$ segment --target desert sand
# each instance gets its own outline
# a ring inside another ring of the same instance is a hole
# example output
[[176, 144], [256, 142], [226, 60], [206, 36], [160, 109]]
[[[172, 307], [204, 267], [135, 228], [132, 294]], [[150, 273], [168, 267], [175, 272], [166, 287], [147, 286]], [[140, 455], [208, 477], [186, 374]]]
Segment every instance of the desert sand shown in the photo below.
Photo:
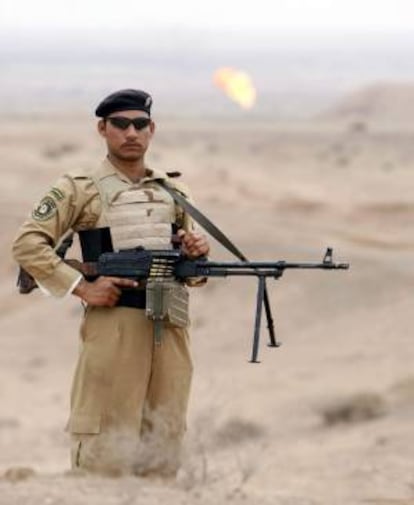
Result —
[[[254, 317], [256, 286], [253, 279], [211, 280], [205, 288], [192, 290], [192, 337], [195, 371], [183, 465], [176, 481], [128, 477], [102, 478], [69, 473], [68, 439], [63, 430], [67, 418], [71, 378], [78, 350], [77, 326], [83, 310], [75, 297], [56, 301], [37, 292], [27, 296], [19, 295], [15, 287], [16, 266], [10, 256], [10, 244], [19, 224], [62, 172], [96, 164], [105, 154], [91, 119], [74, 111], [43, 115], [0, 118], [0, 153], [3, 163], [0, 206], [2, 230], [0, 345], [0, 505], [111, 505], [202, 504], [345, 505], [358, 504], [405, 505], [414, 504], [414, 348], [412, 340], [414, 275], [413, 236], [414, 130], [399, 125], [334, 117], [293, 123], [239, 119], [220, 121], [184, 120], [161, 117], [149, 158], [150, 166], [181, 171], [198, 204], [253, 260], [321, 261], [326, 246], [334, 247], [335, 260], [351, 262], [349, 272], [287, 271], [281, 280], [268, 282], [278, 337], [284, 344], [278, 349], [268, 349], [266, 329], [263, 321], [259, 364], [249, 364]], [[231, 260], [231, 256], [214, 242], [212, 258]]]

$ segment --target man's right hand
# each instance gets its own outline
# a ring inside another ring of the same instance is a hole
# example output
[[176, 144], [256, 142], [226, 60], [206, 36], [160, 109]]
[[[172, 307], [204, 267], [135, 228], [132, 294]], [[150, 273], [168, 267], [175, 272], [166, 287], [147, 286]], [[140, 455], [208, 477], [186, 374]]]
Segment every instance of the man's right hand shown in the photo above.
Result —
[[105, 277], [103, 276], [90, 283], [84, 279], [81, 280], [72, 293], [79, 297], [89, 305], [94, 306], [104, 306], [111, 307], [115, 306], [121, 294], [121, 288], [134, 288], [138, 287], [138, 282], [132, 280], [115, 277]]

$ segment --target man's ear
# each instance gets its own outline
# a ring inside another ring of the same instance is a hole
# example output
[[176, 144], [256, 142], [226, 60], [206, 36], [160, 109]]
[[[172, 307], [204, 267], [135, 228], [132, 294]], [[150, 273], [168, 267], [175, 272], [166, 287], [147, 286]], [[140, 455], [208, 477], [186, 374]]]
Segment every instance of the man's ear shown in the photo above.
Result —
[[156, 128], [155, 122], [151, 120], [150, 127], [151, 137], [154, 133]]
[[103, 137], [106, 137], [106, 123], [104, 119], [100, 119], [97, 124], [97, 130], [99, 134]]

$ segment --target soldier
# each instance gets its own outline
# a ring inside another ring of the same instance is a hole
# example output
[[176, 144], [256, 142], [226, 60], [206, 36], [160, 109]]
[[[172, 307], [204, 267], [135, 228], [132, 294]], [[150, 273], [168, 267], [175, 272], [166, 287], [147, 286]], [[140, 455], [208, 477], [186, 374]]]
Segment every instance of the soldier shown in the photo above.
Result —
[[[172, 227], [177, 227], [184, 253], [193, 258], [208, 254], [209, 246], [205, 236], [194, 231], [190, 217], [155, 180], [160, 178], [189, 199], [188, 189], [166, 174], [146, 167], [144, 159], [155, 129], [151, 114], [152, 97], [144, 91], [128, 89], [115, 92], [104, 99], [96, 109], [99, 133], [106, 140], [108, 155], [98, 168], [90, 172], [80, 170], [62, 176], [34, 209], [31, 216], [21, 227], [13, 245], [15, 260], [35, 278], [40, 288], [54, 296], [61, 297], [71, 293], [82, 300], [86, 308], [80, 331], [81, 349], [72, 386], [70, 416], [67, 427], [72, 439], [71, 461], [73, 467], [101, 473], [124, 473], [174, 475], [178, 469], [180, 445], [184, 431], [192, 371], [187, 327], [179, 327], [167, 321], [163, 326], [161, 345], [154, 343], [153, 324], [145, 315], [145, 288], [132, 280], [114, 277], [100, 277], [91, 283], [57, 255], [55, 249], [60, 239], [70, 230], [85, 233], [109, 228], [114, 250], [143, 246], [149, 249], [171, 248]], [[188, 284], [201, 285], [204, 279], [194, 279]], [[93, 242], [99, 236], [91, 234], [89, 238]]]

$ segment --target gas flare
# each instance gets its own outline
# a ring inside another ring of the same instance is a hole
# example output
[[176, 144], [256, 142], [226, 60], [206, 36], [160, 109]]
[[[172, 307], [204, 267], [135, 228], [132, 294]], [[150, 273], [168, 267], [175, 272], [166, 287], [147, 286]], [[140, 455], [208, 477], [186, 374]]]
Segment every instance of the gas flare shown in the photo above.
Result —
[[245, 109], [249, 109], [254, 106], [256, 99], [256, 92], [251, 78], [246, 72], [228, 67], [222, 67], [215, 71], [213, 78], [214, 84], [225, 92], [228, 97]]

